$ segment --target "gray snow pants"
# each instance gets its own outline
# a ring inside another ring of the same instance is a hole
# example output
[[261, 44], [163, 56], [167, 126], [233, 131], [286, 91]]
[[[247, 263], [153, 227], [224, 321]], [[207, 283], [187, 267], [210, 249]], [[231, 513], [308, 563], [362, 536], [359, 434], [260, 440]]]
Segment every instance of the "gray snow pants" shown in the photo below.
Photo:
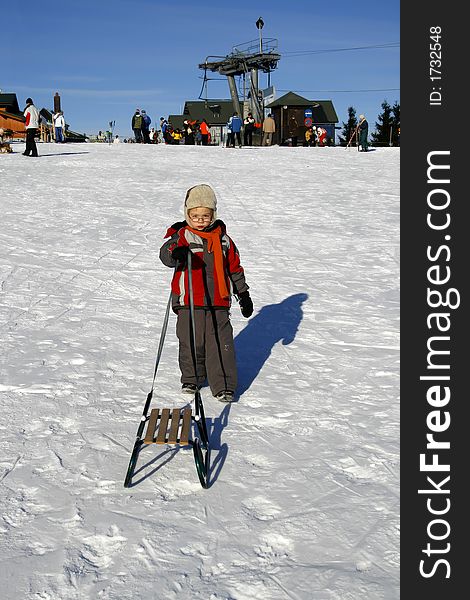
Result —
[[212, 394], [215, 395], [224, 390], [235, 392], [237, 384], [237, 371], [232, 327], [230, 322], [228, 309], [195, 309], [196, 353], [197, 370], [198, 378], [195, 374], [191, 346], [190, 309], [179, 309], [177, 315], [176, 333], [179, 340], [179, 364], [181, 372], [181, 383], [189, 383], [201, 385], [207, 378]]

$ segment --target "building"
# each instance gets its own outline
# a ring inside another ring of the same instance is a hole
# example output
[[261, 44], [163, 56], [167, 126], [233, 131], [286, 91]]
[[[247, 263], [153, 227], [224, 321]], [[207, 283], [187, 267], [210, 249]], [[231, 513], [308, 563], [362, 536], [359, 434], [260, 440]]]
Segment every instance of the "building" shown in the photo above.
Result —
[[[221, 100], [186, 101], [184, 107], [182, 115], [169, 115], [168, 120], [174, 128], [183, 130], [183, 125], [185, 120], [202, 122], [203, 118], [210, 125], [211, 139], [211, 144], [219, 144], [224, 143], [227, 131], [226, 125], [235, 111], [232, 100]], [[243, 102], [240, 102], [241, 110], [243, 110]]]
[[[13, 139], [26, 139], [25, 123], [25, 119], [23, 115], [23, 111], [20, 110], [16, 94], [12, 93], [0, 93], [0, 126], [4, 131], [4, 137], [9, 137]], [[45, 108], [39, 109], [40, 119], [40, 127], [39, 136], [41, 141], [54, 141], [54, 130], [52, 124], [52, 112]], [[86, 135], [71, 131], [66, 123], [65, 132], [66, 141], [73, 142], [86, 142]], [[8, 131], [13, 133], [8, 135]]]
[[4, 135], [12, 138], [25, 139], [25, 119], [22, 112], [20, 110], [16, 94], [12, 93], [0, 93], [0, 128], [4, 130]]
[[[309, 100], [293, 92], [288, 93], [266, 105], [264, 110], [272, 112], [276, 125], [276, 132], [273, 138], [273, 144], [288, 144], [289, 134], [288, 121], [294, 115], [299, 125], [298, 138], [301, 146], [309, 121], [305, 119], [311, 119], [313, 125], [322, 127], [326, 129], [330, 144], [335, 145], [335, 127], [339, 120], [331, 100]], [[186, 101], [182, 115], [169, 115], [168, 120], [175, 129], [183, 130], [183, 124], [186, 119], [201, 122], [204, 118], [210, 126], [212, 144], [219, 144], [224, 143], [227, 132], [226, 124], [235, 111], [232, 100], [221, 100]], [[242, 113], [241, 118], [249, 109], [249, 104], [240, 100], [240, 106]], [[255, 135], [253, 141], [254, 145], [260, 144], [261, 136]], [[261, 129], [255, 130], [261, 133]]]
[[331, 100], [309, 100], [293, 92], [289, 92], [264, 107], [271, 112], [276, 124], [276, 131], [273, 137], [273, 143], [281, 145], [287, 144], [290, 136], [288, 123], [293, 115], [299, 125], [298, 130], [298, 135], [299, 143], [301, 144], [310, 119], [313, 125], [325, 128], [331, 145], [335, 144], [335, 125], [339, 120]]

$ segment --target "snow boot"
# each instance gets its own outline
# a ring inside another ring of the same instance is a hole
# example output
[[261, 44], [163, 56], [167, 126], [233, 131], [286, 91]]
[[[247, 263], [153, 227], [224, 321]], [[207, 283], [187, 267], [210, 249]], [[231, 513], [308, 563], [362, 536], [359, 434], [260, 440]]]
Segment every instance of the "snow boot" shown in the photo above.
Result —
[[215, 395], [215, 398], [222, 402], [232, 402], [234, 399], [234, 392], [228, 390], [224, 390]]
[[195, 394], [198, 389], [199, 389], [197, 385], [196, 384], [188, 383], [183, 383], [182, 386], [182, 392], [184, 392], [190, 394]]

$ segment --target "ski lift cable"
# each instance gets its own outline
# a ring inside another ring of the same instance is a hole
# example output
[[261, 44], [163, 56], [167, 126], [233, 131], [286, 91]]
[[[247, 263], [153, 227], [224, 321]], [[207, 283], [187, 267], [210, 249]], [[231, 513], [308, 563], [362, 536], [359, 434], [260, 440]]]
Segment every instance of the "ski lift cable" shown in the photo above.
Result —
[[281, 89], [276, 90], [282, 92], [287, 92], [292, 91], [295, 93], [339, 93], [370, 92], [396, 91], [400, 91], [400, 88], [383, 88], [379, 89], [358, 89], [354, 90], [350, 89], [344, 90], [299, 90]]
[[287, 58], [313, 54], [328, 53], [350, 51], [362, 50], [369, 49], [379, 49], [396, 48], [400, 46], [400, 42], [392, 42], [392, 43], [364, 46], [344, 48], [338, 48], [319, 50], [306, 50], [290, 51], [282, 52], [282, 56]]

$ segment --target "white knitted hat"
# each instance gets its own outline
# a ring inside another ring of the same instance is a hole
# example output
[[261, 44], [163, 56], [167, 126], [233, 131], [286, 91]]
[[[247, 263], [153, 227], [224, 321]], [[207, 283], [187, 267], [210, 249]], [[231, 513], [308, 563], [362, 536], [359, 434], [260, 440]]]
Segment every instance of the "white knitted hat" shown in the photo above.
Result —
[[187, 191], [185, 199], [184, 214], [186, 221], [189, 221], [188, 211], [193, 208], [200, 207], [210, 208], [213, 212], [212, 223], [217, 219], [217, 199], [213, 190], [208, 184], [200, 184], [195, 186], [194, 186]]

